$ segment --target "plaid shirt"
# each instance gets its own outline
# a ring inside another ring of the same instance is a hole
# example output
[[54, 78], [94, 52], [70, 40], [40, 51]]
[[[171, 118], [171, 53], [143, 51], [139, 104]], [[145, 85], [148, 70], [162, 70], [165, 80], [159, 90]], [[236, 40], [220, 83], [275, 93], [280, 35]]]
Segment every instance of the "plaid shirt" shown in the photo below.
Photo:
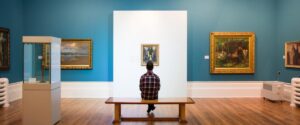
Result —
[[141, 97], [146, 100], [153, 100], [158, 99], [158, 92], [160, 89], [160, 78], [155, 74], [151, 71], [148, 71], [148, 72], [141, 76], [140, 81], [140, 85], [139, 85], [141, 93]]

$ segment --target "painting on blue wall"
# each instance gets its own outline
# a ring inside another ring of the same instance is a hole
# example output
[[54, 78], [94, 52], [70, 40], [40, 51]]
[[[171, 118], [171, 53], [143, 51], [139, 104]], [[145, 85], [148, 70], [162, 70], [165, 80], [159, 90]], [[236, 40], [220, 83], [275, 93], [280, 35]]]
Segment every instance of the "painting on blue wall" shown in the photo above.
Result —
[[9, 29], [5, 28], [1, 28], [0, 26], [0, 70], [7, 70], [9, 69], [10, 61], [10, 34]]
[[300, 41], [296, 41], [294, 42], [286, 42], [285, 45], [285, 67], [292, 68], [300, 68]]
[[254, 66], [255, 34], [252, 32], [212, 32], [210, 35], [210, 54], [211, 58], [210, 63], [210, 72], [214, 74], [235, 74], [254, 73], [255, 69], [254, 70]]
[[142, 44], [141, 51], [141, 58], [142, 66], [145, 66], [146, 65], [148, 61], [152, 61], [155, 66], [158, 66], [159, 64], [159, 45], [157, 44]]
[[[61, 46], [61, 69], [92, 69], [92, 40], [90, 39], [62, 39]], [[43, 64], [46, 64], [45, 67], [48, 67], [49, 61], [49, 56], [47, 56], [49, 52], [47, 49], [44, 49], [44, 53], [46, 57], [44, 62], [46, 62]]]

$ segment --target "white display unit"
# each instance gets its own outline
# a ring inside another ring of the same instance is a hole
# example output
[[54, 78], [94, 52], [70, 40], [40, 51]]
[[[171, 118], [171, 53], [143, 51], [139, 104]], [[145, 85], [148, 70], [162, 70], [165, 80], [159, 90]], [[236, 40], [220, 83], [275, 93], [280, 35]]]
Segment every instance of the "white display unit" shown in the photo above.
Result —
[[113, 36], [114, 41], [113, 46], [114, 50], [113, 65], [114, 69], [113, 74], [113, 97], [132, 97], [136, 98], [140, 97], [139, 82], [140, 76], [146, 72], [146, 67], [141, 65], [141, 44], [159, 44], [159, 66], [154, 66], [154, 72], [160, 77], [161, 83], [161, 88], [159, 92], [159, 97], [187, 97], [187, 11], [114, 11], [113, 16]]
[[[60, 120], [60, 109], [61, 87], [61, 71], [60, 66], [61, 52], [61, 40], [60, 38], [44, 36], [23, 36], [24, 50], [24, 65], [23, 96], [22, 103], [23, 107], [22, 118], [23, 125], [52, 125], [56, 123]], [[48, 53], [44, 53], [46, 49]], [[47, 62], [47, 66], [45, 65]]]
[[267, 81], [263, 82], [263, 88], [261, 92], [263, 98], [264, 98], [274, 101], [283, 101], [283, 94], [284, 84], [283, 82], [273, 81]]

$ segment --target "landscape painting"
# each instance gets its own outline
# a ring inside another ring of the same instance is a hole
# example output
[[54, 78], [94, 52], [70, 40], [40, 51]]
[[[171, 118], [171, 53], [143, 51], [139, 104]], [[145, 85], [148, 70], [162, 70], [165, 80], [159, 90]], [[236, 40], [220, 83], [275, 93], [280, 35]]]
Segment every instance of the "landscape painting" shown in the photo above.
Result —
[[215, 73], [216, 74], [220, 73], [225, 74], [233, 74], [250, 73], [254, 73], [254, 47], [255, 37], [254, 33], [250, 32], [212, 32], [210, 38], [211, 39], [210, 44], [211, 44], [210, 49], [211, 60], [210, 61], [210, 69], [211, 73]]
[[7, 70], [9, 69], [10, 61], [10, 36], [9, 29], [5, 28], [1, 28], [0, 26], [0, 70]]
[[[92, 69], [92, 40], [90, 39], [62, 39], [61, 46], [61, 69]], [[45, 62], [47, 62], [45, 67], [48, 67], [48, 56], [47, 56], [49, 52], [46, 51], [49, 49], [44, 49], [44, 54], [46, 54]]]
[[143, 44], [141, 48], [141, 58], [142, 66], [145, 66], [146, 65], [148, 61], [152, 61], [155, 66], [158, 66], [159, 64], [159, 45], [157, 44]]
[[300, 68], [300, 41], [296, 41], [294, 42], [286, 42], [285, 45], [285, 67], [294, 68]]

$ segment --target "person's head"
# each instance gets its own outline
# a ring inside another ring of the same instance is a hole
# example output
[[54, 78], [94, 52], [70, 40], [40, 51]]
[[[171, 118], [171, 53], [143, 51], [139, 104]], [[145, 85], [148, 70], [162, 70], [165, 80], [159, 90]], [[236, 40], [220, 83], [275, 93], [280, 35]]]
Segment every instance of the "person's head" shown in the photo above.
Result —
[[153, 67], [153, 62], [152, 61], [148, 61], [146, 67], [148, 71], [152, 71], [154, 66]]

